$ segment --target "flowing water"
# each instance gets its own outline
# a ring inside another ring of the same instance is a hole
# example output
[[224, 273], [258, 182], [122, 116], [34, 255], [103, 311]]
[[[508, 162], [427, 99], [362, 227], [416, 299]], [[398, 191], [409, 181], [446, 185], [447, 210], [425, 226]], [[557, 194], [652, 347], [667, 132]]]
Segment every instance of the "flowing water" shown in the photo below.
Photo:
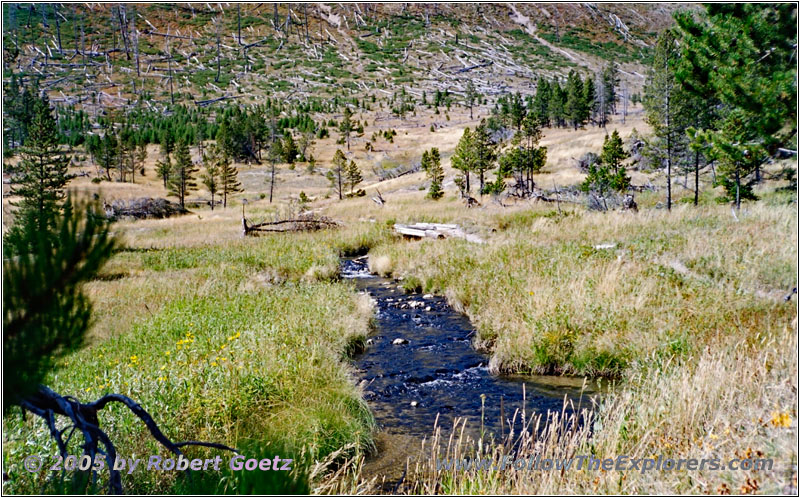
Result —
[[408, 294], [393, 280], [370, 275], [365, 257], [342, 260], [342, 276], [353, 280], [358, 289], [368, 293], [375, 302], [377, 328], [368, 339], [367, 349], [353, 360], [364, 385], [365, 395], [384, 438], [394, 435], [415, 439], [431, 435], [438, 414], [439, 424], [444, 430], [452, 427], [455, 417], [468, 419], [467, 427], [473, 435], [481, 433], [501, 437], [508, 432], [508, 422], [516, 409], [525, 409], [527, 416], [552, 410], [561, 411], [567, 397], [576, 409], [589, 403], [583, 379], [537, 376], [492, 376], [487, 367], [489, 358], [471, 347], [475, 331], [467, 317], [451, 308], [443, 297], [424, 294]]

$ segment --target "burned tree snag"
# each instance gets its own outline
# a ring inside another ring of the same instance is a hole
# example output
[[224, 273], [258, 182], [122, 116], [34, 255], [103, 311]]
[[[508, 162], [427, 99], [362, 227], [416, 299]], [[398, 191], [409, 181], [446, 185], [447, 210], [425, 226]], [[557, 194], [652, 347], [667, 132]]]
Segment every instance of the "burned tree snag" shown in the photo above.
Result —
[[56, 26], [56, 33], [58, 46], [59, 54], [63, 55], [63, 50], [60, 29], [60, 23], [59, 18], [60, 14], [57, 9], [57, 6], [54, 5], [55, 16]]
[[217, 66], [217, 72], [215, 78], [215, 83], [218, 83], [219, 81], [221, 69], [220, 52], [220, 23], [221, 21], [217, 16], [214, 21], [216, 36]]

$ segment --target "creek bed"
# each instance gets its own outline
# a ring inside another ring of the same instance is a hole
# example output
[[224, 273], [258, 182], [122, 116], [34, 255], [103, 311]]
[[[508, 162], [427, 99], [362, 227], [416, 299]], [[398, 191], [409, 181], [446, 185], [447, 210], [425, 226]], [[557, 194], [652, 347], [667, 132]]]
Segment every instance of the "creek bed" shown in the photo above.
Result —
[[[479, 434], [482, 426], [485, 435], [497, 438], [508, 433], [508, 423], [516, 409], [523, 410], [523, 386], [526, 416], [549, 411], [562, 411], [566, 397], [576, 409], [590, 406], [589, 396], [582, 379], [564, 377], [491, 375], [488, 368], [489, 357], [475, 350], [471, 344], [475, 331], [466, 316], [454, 310], [443, 297], [417, 293], [408, 294], [392, 279], [378, 277], [369, 273], [366, 257], [342, 259], [341, 273], [344, 278], [352, 279], [357, 289], [368, 293], [375, 303], [376, 328], [368, 339], [366, 350], [353, 359], [366, 396], [382, 435], [422, 438], [431, 435], [438, 415], [439, 425], [445, 431], [452, 429], [454, 418], [467, 419], [467, 431], [473, 435]], [[501, 424], [501, 409], [506, 421]]]

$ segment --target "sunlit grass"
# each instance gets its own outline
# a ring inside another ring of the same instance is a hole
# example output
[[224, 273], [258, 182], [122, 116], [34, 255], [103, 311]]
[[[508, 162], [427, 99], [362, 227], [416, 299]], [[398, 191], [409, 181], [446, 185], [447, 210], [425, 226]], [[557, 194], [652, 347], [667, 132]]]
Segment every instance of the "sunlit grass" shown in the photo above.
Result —
[[[135, 246], [116, 254], [101, 276], [87, 287], [97, 307], [91, 346], [67, 358], [47, 384], [58, 392], [87, 402], [112, 392], [128, 395], [149, 411], [171, 440], [206, 440], [235, 446], [244, 438], [295, 452], [309, 465], [345, 447], [362, 452], [371, 446], [372, 417], [354, 382], [347, 355], [357, 350], [367, 334], [372, 311], [368, 300], [337, 279], [339, 253], [362, 251], [386, 235], [381, 228], [361, 226], [315, 234], [293, 234], [231, 240], [180, 248], [182, 229], [190, 242], [193, 228], [187, 218], [173, 220], [170, 235], [155, 230], [155, 237], [138, 235], [139, 248], [155, 247], [166, 237], [171, 239], [167, 247], [138, 250]], [[4, 418], [5, 456], [11, 481], [5, 489], [31, 493], [44, 489], [43, 474], [33, 477], [21, 468], [21, 458], [32, 453], [55, 455], [57, 451], [42, 421], [13, 414]], [[128, 411], [115, 406], [103, 411], [100, 425], [107, 430], [120, 455], [164, 454], [164, 450], [151, 438], [143, 424]], [[126, 492], [169, 492], [173, 477], [168, 473], [140, 472], [123, 478]], [[146, 230], [159, 222], [146, 222], [126, 227]], [[206, 450], [188, 449], [189, 454], [205, 455]]]

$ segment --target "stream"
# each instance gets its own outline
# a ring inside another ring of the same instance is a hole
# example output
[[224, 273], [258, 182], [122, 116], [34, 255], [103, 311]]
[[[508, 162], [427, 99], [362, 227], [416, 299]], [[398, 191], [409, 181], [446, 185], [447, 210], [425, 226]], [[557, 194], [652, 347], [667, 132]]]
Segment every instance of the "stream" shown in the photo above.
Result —
[[[487, 367], [490, 358], [472, 348], [472, 338], [476, 332], [466, 316], [455, 311], [443, 297], [417, 293], [408, 294], [392, 279], [378, 277], [369, 273], [366, 257], [341, 260], [341, 276], [352, 280], [359, 291], [366, 292], [374, 300], [376, 327], [368, 339], [366, 350], [353, 359], [365, 392], [365, 397], [373, 413], [384, 440], [404, 438], [409, 445], [431, 435], [438, 415], [439, 425], [445, 431], [451, 430], [455, 417], [467, 419], [467, 431], [473, 436], [480, 434], [482, 413], [484, 435], [498, 439], [503, 434], [508, 434], [508, 421], [513, 417], [514, 409], [523, 409], [523, 384], [525, 409], [527, 414], [561, 411], [566, 397], [574, 402], [575, 408], [589, 406], [590, 389], [584, 389], [584, 379], [567, 377], [491, 375]], [[506, 421], [501, 425], [501, 409]]]

